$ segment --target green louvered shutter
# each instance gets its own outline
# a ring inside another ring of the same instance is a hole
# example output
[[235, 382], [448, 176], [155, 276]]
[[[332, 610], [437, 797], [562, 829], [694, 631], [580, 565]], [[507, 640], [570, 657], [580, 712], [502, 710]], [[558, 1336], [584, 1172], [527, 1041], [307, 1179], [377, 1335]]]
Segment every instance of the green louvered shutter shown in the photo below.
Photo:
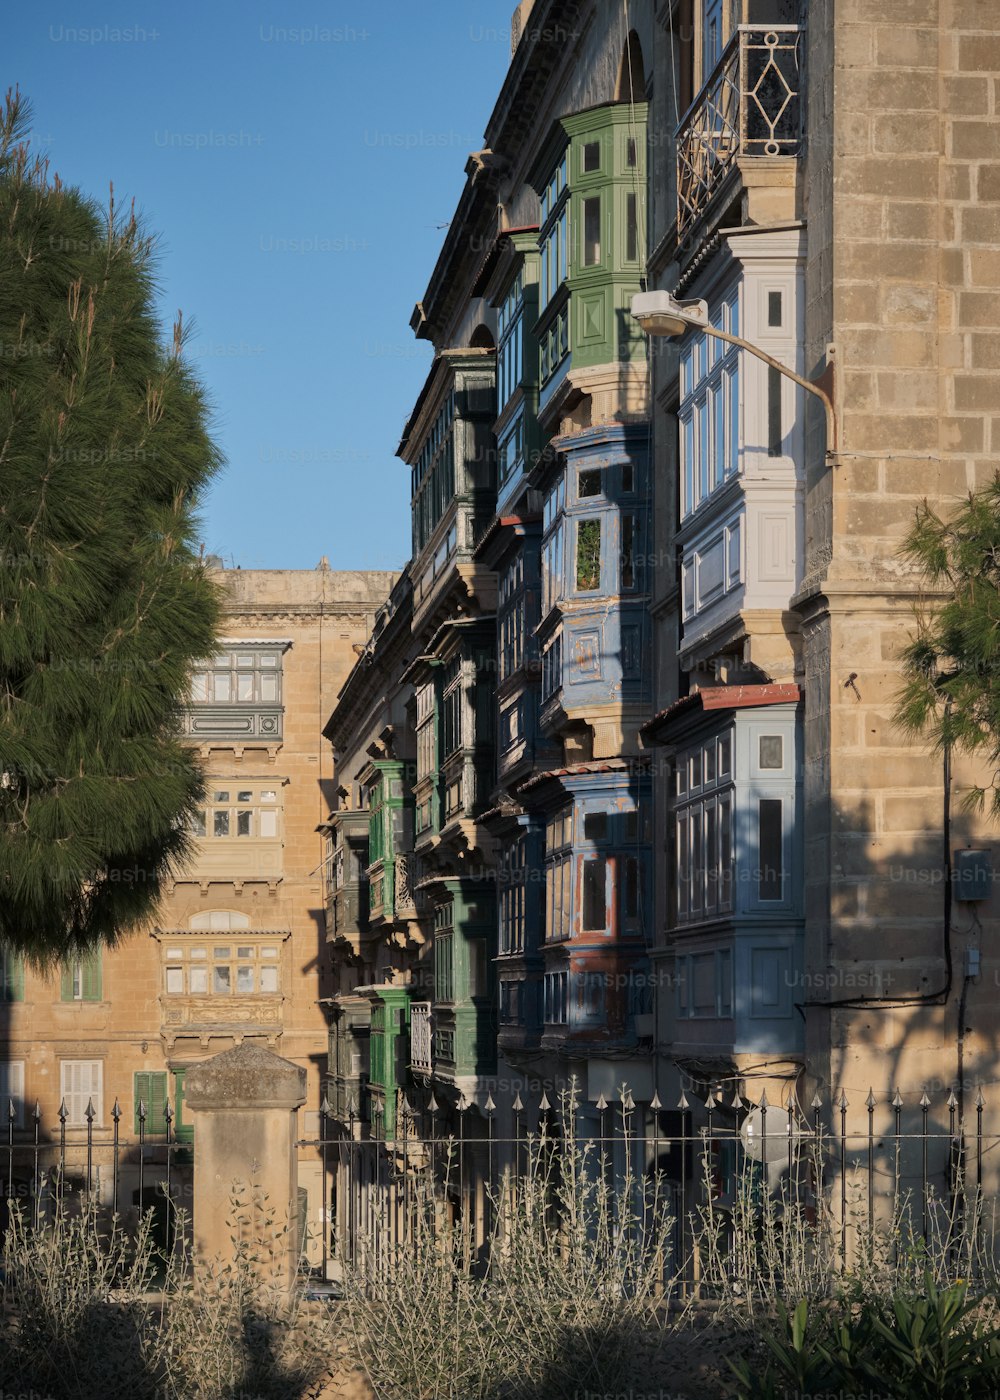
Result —
[[101, 953], [99, 949], [84, 956], [81, 960], [82, 1001], [100, 1001], [102, 997], [102, 966]]
[[74, 1001], [73, 991], [74, 969], [75, 963], [68, 963], [63, 965], [61, 973], [61, 999], [64, 1001]]
[[140, 1126], [139, 1113], [140, 1100], [146, 1106], [145, 1136], [162, 1135], [166, 1132], [165, 1108], [167, 1097], [167, 1072], [135, 1072], [134, 1077], [134, 1131], [138, 1134]]

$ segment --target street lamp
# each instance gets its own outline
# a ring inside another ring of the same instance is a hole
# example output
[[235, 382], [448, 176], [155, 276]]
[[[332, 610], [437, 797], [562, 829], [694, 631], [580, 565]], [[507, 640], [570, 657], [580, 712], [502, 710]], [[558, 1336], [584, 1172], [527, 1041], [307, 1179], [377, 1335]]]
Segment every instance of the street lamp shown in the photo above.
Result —
[[824, 406], [826, 419], [826, 453], [828, 462], [836, 452], [837, 438], [835, 409], [829, 394], [817, 384], [798, 375], [781, 362], [746, 340], [716, 328], [709, 322], [707, 304], [704, 300], [679, 301], [665, 290], [638, 293], [632, 298], [631, 313], [646, 335], [653, 336], [678, 337], [691, 327], [696, 328], [708, 335], [737, 346], [758, 358], [821, 400]]

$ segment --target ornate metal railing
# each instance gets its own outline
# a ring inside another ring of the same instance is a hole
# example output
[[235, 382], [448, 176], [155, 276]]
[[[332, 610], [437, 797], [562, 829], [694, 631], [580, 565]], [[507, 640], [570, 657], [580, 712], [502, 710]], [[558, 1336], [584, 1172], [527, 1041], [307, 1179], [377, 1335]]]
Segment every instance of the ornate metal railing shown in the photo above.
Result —
[[796, 25], [776, 25], [768, 27], [740, 26], [723, 53], [721, 59], [677, 129], [677, 224], [679, 237], [704, 210], [717, 187], [738, 156], [797, 157], [802, 144], [800, 63], [803, 30]]
[[432, 1049], [431, 1008], [430, 1003], [412, 1003], [410, 1010], [411, 1017], [410, 1026], [410, 1061], [414, 1069], [430, 1072], [432, 1067]]
[[397, 914], [416, 914], [423, 911], [423, 897], [416, 888], [423, 874], [420, 858], [412, 854], [402, 854], [395, 857], [395, 907]]

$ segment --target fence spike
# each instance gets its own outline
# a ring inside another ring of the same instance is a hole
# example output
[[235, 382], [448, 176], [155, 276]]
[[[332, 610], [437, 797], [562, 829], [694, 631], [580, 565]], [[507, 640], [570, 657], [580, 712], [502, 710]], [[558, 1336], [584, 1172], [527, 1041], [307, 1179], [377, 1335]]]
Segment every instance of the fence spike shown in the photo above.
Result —
[[599, 1112], [604, 1113], [608, 1107], [608, 1102], [603, 1092], [599, 1096], [596, 1105]]
[[652, 1112], [658, 1112], [662, 1109], [662, 1104], [659, 1098], [658, 1092], [654, 1091], [654, 1094], [649, 1106]]
[[921, 1098], [919, 1101], [921, 1108], [925, 1110], [929, 1108], [931, 1101], [927, 1094], [926, 1089], [922, 1094]]
[[976, 1106], [978, 1108], [982, 1108], [985, 1104], [985, 1100], [982, 1091], [982, 1086], [977, 1087]]
[[42, 1114], [39, 1101], [36, 1098], [32, 1116], [36, 1123], [41, 1120]]
[[331, 1106], [325, 1093], [320, 1106], [320, 1112], [324, 1117], [329, 1117], [331, 1113]]
[[60, 1105], [57, 1116], [62, 1124], [65, 1124], [68, 1117], [68, 1111], [65, 1098], [63, 1098]]
[[[353, 1093], [349, 1099], [347, 1107], [348, 1107], [348, 1115], [352, 1118], [357, 1116], [357, 1105]], [[375, 1112], [378, 1112], [380, 1108], [380, 1101], [376, 1100]]]
[[841, 1097], [840, 1096], [839, 1109], [844, 1110], [850, 1105], [846, 1095], [846, 1091], [842, 1088]]
[[630, 1112], [634, 1111], [635, 1107], [634, 1099], [630, 1090], [626, 1090], [625, 1096], [623, 1100], [623, 1111]]
[[876, 1105], [877, 1101], [872, 1088], [870, 1087], [868, 1095], [865, 1102], [866, 1103], [866, 1107], [870, 1112], [873, 1111]]
[[948, 1098], [945, 1105], [950, 1109], [956, 1108], [958, 1104], [958, 1101], [953, 1088], [949, 1092]]
[[169, 1125], [174, 1116], [174, 1111], [171, 1105], [169, 1098], [166, 1098], [164, 1105], [164, 1120]]
[[147, 1113], [145, 1102], [140, 1097], [137, 1110], [137, 1117], [140, 1123], [145, 1124]]
[[517, 1114], [522, 1113], [524, 1106], [518, 1090], [512, 1107], [512, 1111]]
[[463, 1113], [467, 1111], [469, 1104], [464, 1092], [460, 1092], [457, 1099], [456, 1108], [459, 1113]]
[[13, 1121], [17, 1116], [12, 1098], [8, 1100], [8, 1106], [7, 1115], [9, 1120]]
[[903, 1105], [903, 1100], [898, 1087], [897, 1086], [891, 1102], [893, 1108], [899, 1110]]
[[496, 1109], [496, 1104], [492, 1097], [492, 1093], [488, 1092], [484, 1107], [485, 1112], [492, 1114]]
[[678, 1109], [683, 1112], [689, 1109], [690, 1105], [685, 1092], [683, 1090], [677, 1105]]
[[771, 1106], [767, 1098], [766, 1087], [762, 1091], [758, 1105], [761, 1110], [766, 1111]]
[[428, 1113], [434, 1114], [439, 1111], [439, 1106], [433, 1091], [432, 1091], [428, 1099], [427, 1106]]
[[716, 1109], [716, 1101], [712, 1090], [709, 1089], [704, 1105], [707, 1111], [712, 1112]]
[[741, 1110], [743, 1107], [743, 1101], [738, 1088], [734, 1092], [731, 1107], [736, 1110]]
[[543, 1093], [539, 1105], [539, 1113], [546, 1113], [550, 1110], [551, 1106], [546, 1093], [543, 1089]]
[[116, 1096], [111, 1115], [114, 1121], [118, 1122], [123, 1114], [118, 1100]]
[[92, 1122], [96, 1116], [96, 1110], [95, 1110], [92, 1097], [90, 1098], [84, 1115], [88, 1122]]
[[811, 1101], [810, 1107], [814, 1110], [820, 1109], [823, 1105], [823, 1101], [822, 1098], [817, 1090], [814, 1094]]

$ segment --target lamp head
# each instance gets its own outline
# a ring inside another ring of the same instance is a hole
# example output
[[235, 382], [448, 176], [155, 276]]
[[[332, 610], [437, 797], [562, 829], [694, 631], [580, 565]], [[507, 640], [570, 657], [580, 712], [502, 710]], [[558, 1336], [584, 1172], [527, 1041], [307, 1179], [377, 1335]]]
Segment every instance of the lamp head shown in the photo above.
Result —
[[707, 303], [703, 300], [681, 302], [664, 290], [639, 293], [632, 298], [631, 313], [647, 336], [681, 336], [688, 328], [708, 324]]

